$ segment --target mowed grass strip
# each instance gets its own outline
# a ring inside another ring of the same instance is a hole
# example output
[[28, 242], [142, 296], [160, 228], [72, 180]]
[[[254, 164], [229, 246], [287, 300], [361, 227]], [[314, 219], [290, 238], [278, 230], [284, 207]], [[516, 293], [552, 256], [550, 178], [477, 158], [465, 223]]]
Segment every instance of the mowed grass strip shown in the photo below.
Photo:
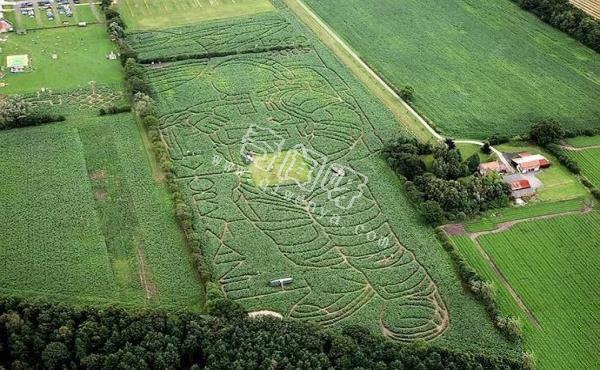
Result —
[[24, 295], [51, 295], [70, 301], [73, 296], [106, 300], [114, 298], [115, 287], [105, 242], [98, 220], [83, 154], [83, 147], [77, 129], [65, 126], [57, 127], [48, 126], [41, 128], [32, 128], [0, 132], [0, 172], [0, 218], [5, 223], [0, 238], [0, 258], [3, 266], [0, 270], [0, 292]]
[[398, 88], [410, 83], [415, 89], [415, 104], [444, 134], [459, 137], [483, 138], [495, 133], [513, 134], [526, 132], [531, 122], [543, 118], [556, 118], [569, 128], [599, 127], [600, 105], [600, 58], [597, 53], [583, 46], [559, 31], [545, 24], [510, 1], [492, 1], [474, 2], [463, 0], [438, 1], [434, 0], [305, 0], [308, 4], [376, 70]]
[[540, 322], [540, 328], [528, 328], [526, 334], [526, 348], [536, 354], [538, 369], [551, 369], [594, 368], [598, 363], [597, 340], [599, 333], [598, 323], [600, 319], [600, 293], [597, 288], [597, 277], [600, 273], [600, 263], [598, 249], [598, 240], [600, 240], [600, 213], [594, 212], [587, 215], [568, 216], [549, 220], [541, 220], [517, 225], [505, 232], [486, 235], [480, 238], [481, 245], [495, 261], [526, 305]]
[[72, 303], [119, 304], [129, 306], [177, 307], [198, 310], [203, 299], [201, 285], [196, 279], [183, 239], [175, 221], [170, 197], [160, 178], [153, 178], [140, 132], [129, 114], [101, 117], [81, 117], [58, 124], [0, 132], [0, 148], [5, 155], [0, 160], [0, 173], [8, 173], [0, 181], [3, 191], [0, 197], [0, 216], [10, 222], [0, 237], [0, 258], [7, 263], [0, 273], [0, 292], [22, 296], [40, 296]]
[[129, 30], [140, 30], [161, 29], [185, 25], [201, 21], [241, 16], [274, 10], [272, 3], [268, 0], [145, 0], [123, 0], [118, 2], [118, 9]]
[[0, 94], [21, 94], [35, 92], [42, 88], [53, 89], [66, 89], [84, 86], [93, 81], [106, 84], [121, 84], [122, 76], [118, 60], [107, 60], [106, 55], [112, 51], [116, 51], [116, 47], [108, 39], [103, 25], [97, 24], [82, 28], [59, 28], [31, 31], [24, 35], [9, 34], [7, 41], [2, 44], [2, 51], [0, 55], [2, 65], [6, 66], [6, 56], [25, 54], [29, 56], [31, 70], [23, 73], [12, 74], [8, 73], [2, 81], [7, 85], [0, 89]]

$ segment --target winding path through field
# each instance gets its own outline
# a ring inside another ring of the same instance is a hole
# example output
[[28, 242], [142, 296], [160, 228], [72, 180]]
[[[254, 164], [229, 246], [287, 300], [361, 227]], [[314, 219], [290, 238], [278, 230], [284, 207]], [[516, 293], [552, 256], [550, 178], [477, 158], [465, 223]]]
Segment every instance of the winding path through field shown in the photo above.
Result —
[[[288, 7], [301, 19], [306, 21], [308, 17], [315, 23], [351, 57], [361, 68], [366, 74], [380, 85], [387, 93], [393, 97], [396, 104], [398, 103], [416, 119], [426, 130], [431, 137], [442, 142], [446, 138], [440, 134], [404, 100], [400, 97], [392, 87], [382, 78], [338, 35], [309, 7], [301, 0], [285, 0]], [[321, 40], [327, 46], [343, 61], [345, 56], [340, 55], [339, 49], [332, 45], [330, 41], [321, 37], [321, 33], [316, 30], [312, 25], [307, 23], [307, 26], [312, 29]], [[492, 150], [508, 169], [512, 169], [512, 166], [500, 151], [492, 147]], [[457, 139], [456, 143], [484, 146], [483, 142], [475, 140], [467, 140]], [[382, 101], [393, 111], [397, 110], [392, 107], [389, 107], [390, 101]], [[372, 87], [365, 83], [366, 87], [372, 90]], [[364, 82], [361, 76], [356, 76]], [[356, 69], [349, 68], [357, 73]], [[300, 6], [294, 6], [295, 3]], [[378, 96], [377, 92], [373, 92]]]

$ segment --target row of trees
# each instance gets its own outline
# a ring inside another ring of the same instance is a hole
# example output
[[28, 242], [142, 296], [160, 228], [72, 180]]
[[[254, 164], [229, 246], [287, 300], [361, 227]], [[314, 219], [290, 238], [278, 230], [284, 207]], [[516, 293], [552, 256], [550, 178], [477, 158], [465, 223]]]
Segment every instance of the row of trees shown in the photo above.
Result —
[[[488, 209], [503, 207], [508, 204], [510, 191], [508, 186], [497, 173], [479, 177], [477, 171], [480, 162], [477, 152], [463, 161], [462, 154], [451, 139], [442, 144], [423, 144], [412, 138], [401, 138], [384, 149], [384, 155], [391, 166], [397, 174], [405, 178], [405, 188], [410, 197], [419, 208], [426, 221], [433, 225], [438, 225], [447, 220], [459, 220], [479, 213]], [[430, 170], [428, 169], [423, 158], [430, 154], [433, 158]]]
[[30, 103], [29, 103], [20, 96], [15, 95], [13, 96], [8, 96], [0, 97], [0, 130], [30, 126], [36, 126], [48, 123], [64, 121], [65, 117], [61, 115], [42, 114], [33, 110]]
[[353, 326], [345, 328], [342, 333], [330, 333], [313, 324], [269, 318], [249, 319], [241, 307], [222, 298], [213, 305], [215, 312], [221, 312], [223, 316], [210, 316], [187, 312], [170, 313], [159, 311], [147, 311], [133, 312], [118, 308], [75, 308], [59, 304], [26, 302], [15, 299], [0, 299], [0, 367], [17, 369], [32, 368], [60, 369], [67, 368], [110, 369], [114, 368], [143, 369], [209, 368], [216, 369], [297, 368], [439, 369], [524, 369], [528, 364], [521, 359], [493, 357], [421, 345], [402, 345], [373, 335], [365, 328]]
[[518, 3], [521, 8], [531, 12], [536, 15], [545, 22], [567, 33], [579, 41], [588, 46], [596, 51], [600, 52], [600, 23], [591, 16], [573, 5], [567, 0], [512, 0]]

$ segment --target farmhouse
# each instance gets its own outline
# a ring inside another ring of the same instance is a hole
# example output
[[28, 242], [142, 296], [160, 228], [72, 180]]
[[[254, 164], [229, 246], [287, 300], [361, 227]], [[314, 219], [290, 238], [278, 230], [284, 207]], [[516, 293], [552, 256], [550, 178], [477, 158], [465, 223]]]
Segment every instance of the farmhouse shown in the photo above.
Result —
[[512, 162], [520, 173], [534, 172], [550, 167], [550, 162], [543, 156], [538, 154], [534, 155], [526, 152], [523, 152], [512, 158]]
[[527, 179], [521, 179], [510, 183], [511, 191], [511, 196], [516, 199], [524, 197], [529, 197], [535, 195], [535, 190]]
[[505, 174], [509, 172], [509, 170], [506, 165], [502, 163], [499, 161], [493, 161], [491, 162], [483, 163], [478, 166], [479, 173], [482, 175], [486, 175], [487, 173], [494, 172]]
[[20, 73], [25, 71], [29, 66], [29, 59], [28, 55], [9, 55], [6, 60], [7, 60], [6, 67], [13, 73]]

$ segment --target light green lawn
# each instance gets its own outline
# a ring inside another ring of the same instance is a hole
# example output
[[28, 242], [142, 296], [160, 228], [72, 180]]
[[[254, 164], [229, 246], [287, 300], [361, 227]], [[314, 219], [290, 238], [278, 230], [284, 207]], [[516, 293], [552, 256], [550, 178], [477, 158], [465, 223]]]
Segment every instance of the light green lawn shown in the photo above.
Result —
[[118, 4], [118, 9], [129, 30], [138, 30], [161, 29], [179, 26], [212, 19], [218, 19], [252, 14], [275, 10], [270, 0], [154, 0], [150, 1], [144, 0], [120, 0]]
[[[7, 42], [3, 43], [1, 57], [3, 67], [6, 62], [6, 56], [13, 54], [26, 54], [30, 55], [31, 71], [18, 74], [9, 74], [1, 81], [8, 85], [0, 90], [1, 94], [23, 94], [37, 91], [43, 87], [51, 89], [59, 89], [63, 90], [87, 85], [91, 81], [112, 85], [121, 83], [122, 75], [119, 62], [115, 60], [108, 60], [105, 56], [112, 50], [116, 50], [115, 46], [109, 41], [102, 25], [91, 25], [84, 28], [69, 27], [30, 31], [25, 35], [10, 34]], [[59, 59], [52, 59], [52, 54], [56, 54]]]
[[271, 154], [260, 155], [255, 157], [249, 169], [253, 183], [259, 186], [267, 186], [303, 183], [310, 180], [311, 172], [311, 168], [299, 152], [293, 150], [289, 151], [284, 151]]

